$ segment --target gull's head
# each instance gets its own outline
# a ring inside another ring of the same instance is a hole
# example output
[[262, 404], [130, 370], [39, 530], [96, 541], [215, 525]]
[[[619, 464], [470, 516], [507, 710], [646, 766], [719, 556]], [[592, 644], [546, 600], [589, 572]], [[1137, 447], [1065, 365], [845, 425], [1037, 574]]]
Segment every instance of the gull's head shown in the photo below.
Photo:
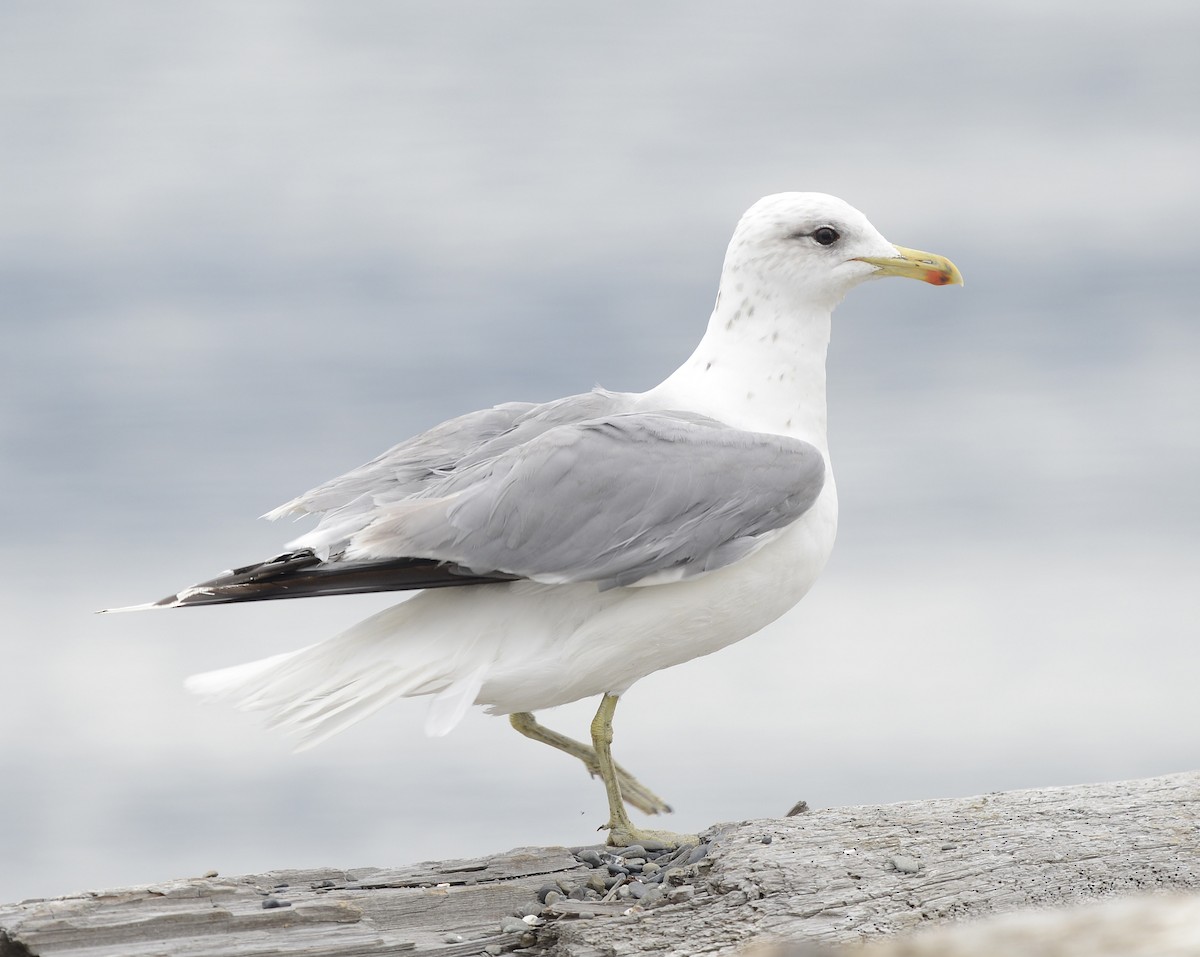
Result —
[[822, 193], [789, 192], [770, 195], [756, 202], [740, 219], [726, 255], [725, 274], [733, 284], [753, 285], [764, 295], [798, 298], [817, 308], [832, 308], [852, 287], [868, 279], [895, 276], [915, 278], [937, 285], [962, 284], [962, 277], [954, 264], [942, 256], [893, 245], [884, 238], [861, 212], [838, 198]]

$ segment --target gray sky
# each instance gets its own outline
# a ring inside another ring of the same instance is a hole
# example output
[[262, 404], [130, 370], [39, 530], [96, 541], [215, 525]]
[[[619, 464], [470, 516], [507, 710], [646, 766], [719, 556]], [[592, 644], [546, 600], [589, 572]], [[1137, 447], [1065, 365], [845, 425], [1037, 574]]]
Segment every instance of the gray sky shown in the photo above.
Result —
[[[786, 188], [832, 191], [860, 207], [892, 241], [951, 255], [967, 277], [962, 291], [883, 282], [856, 291], [837, 314], [830, 363], [831, 444], [843, 508], [839, 543], [825, 578], [798, 609], [754, 640], [638, 684], [617, 716], [618, 758], [677, 806], [676, 828], [781, 813], [801, 796], [817, 807], [1134, 776], [1196, 767], [1197, 485], [1200, 479], [1194, 226], [1200, 208], [1195, 4], [812, 5], [796, 3], [609, 5], [323, 3], [25, 3], [0, 11], [0, 313], [7, 347], [0, 354], [6, 691], [0, 703], [0, 753], [11, 773], [0, 793], [0, 900], [194, 873], [308, 864], [382, 864], [481, 852], [526, 843], [586, 843], [604, 818], [603, 790], [570, 762], [478, 714], [443, 741], [420, 736], [421, 703], [404, 703], [300, 757], [250, 719], [185, 697], [184, 675], [285, 650], [330, 635], [388, 600], [346, 599], [96, 619], [93, 608], [153, 599], [231, 565], [266, 556], [296, 530], [254, 521], [264, 511], [439, 419], [506, 399], [542, 399], [590, 388], [646, 389], [687, 356], [703, 329], [725, 244], [740, 212], [762, 194]], [[592, 702], [548, 713], [551, 725], [583, 735]]]

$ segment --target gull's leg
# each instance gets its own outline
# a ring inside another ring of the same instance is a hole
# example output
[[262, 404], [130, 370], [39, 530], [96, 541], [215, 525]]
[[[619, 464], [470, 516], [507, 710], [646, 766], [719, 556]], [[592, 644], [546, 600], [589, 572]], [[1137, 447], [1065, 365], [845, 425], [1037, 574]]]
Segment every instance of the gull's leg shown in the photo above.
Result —
[[[513, 728], [528, 738], [548, 745], [579, 759], [593, 777], [600, 774], [596, 752], [592, 747], [546, 728], [537, 722], [532, 713], [510, 713], [510, 722]], [[620, 784], [623, 800], [646, 814], [670, 813], [671, 807], [620, 766], [614, 763], [613, 767]]]
[[617, 695], [605, 694], [591, 724], [591, 733], [599, 774], [604, 783], [609, 805], [610, 820], [607, 826], [609, 833], [607, 843], [612, 846], [628, 846], [649, 840], [659, 842], [669, 847], [698, 843], [697, 836], [678, 834], [667, 831], [634, 828], [625, 810], [620, 783], [611, 755], [612, 721], [618, 699]]

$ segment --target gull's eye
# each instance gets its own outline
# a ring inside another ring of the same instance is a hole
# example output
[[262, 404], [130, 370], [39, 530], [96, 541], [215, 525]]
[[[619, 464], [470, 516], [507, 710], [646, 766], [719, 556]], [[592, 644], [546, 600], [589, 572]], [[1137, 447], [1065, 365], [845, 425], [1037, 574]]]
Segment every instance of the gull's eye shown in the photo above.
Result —
[[837, 230], [829, 226], [822, 226], [814, 230], [811, 236], [817, 243], [823, 246], [829, 246], [835, 243], [841, 237]]

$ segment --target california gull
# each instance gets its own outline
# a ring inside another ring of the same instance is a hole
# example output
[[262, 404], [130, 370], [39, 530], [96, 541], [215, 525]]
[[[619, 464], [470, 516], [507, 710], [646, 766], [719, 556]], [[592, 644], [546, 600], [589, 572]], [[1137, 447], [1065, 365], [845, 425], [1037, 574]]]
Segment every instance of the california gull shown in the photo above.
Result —
[[[682, 836], [634, 827], [624, 804], [653, 814], [670, 808], [611, 759], [612, 717], [619, 697], [644, 675], [718, 650], [756, 632], [798, 603], [831, 555], [837, 520], [837, 501], [826, 436], [826, 355], [833, 309], [851, 288], [867, 279], [899, 275], [937, 284], [962, 284], [959, 272], [947, 258], [891, 245], [856, 208], [823, 193], [781, 193], [759, 200], [740, 219], [727, 251], [715, 305], [704, 336], [690, 357], [662, 383], [644, 393], [591, 392], [544, 403], [510, 403], [451, 419], [279, 507], [266, 517], [315, 514], [319, 523], [268, 561], [236, 569], [140, 609], [420, 588], [420, 593], [306, 649], [189, 678], [189, 689], [267, 713], [273, 725], [298, 735], [301, 747], [313, 746], [399, 697], [430, 696], [427, 733], [445, 735], [474, 703], [509, 717], [516, 730], [577, 757], [606, 784], [610, 844], [682, 840]], [[587, 745], [542, 727], [531, 712], [595, 695], [602, 696]]]

